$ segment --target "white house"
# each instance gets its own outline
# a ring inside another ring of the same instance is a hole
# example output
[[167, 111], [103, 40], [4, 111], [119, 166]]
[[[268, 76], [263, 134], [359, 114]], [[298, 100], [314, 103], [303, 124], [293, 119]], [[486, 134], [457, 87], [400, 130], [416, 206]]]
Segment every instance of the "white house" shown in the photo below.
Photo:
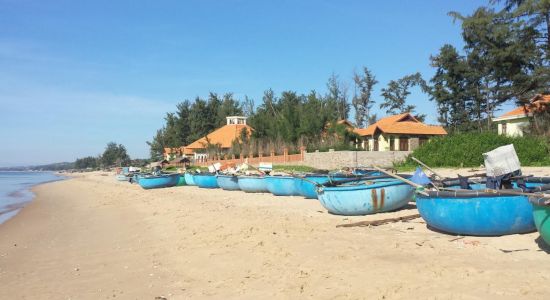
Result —
[[493, 122], [497, 123], [498, 134], [512, 136], [523, 136], [524, 129], [529, 126], [529, 118], [533, 116], [532, 112], [537, 109], [546, 108], [544, 107], [550, 105], [550, 95], [538, 95], [531, 99], [530, 103], [523, 106], [518, 107], [508, 112], [497, 118], [493, 118]]

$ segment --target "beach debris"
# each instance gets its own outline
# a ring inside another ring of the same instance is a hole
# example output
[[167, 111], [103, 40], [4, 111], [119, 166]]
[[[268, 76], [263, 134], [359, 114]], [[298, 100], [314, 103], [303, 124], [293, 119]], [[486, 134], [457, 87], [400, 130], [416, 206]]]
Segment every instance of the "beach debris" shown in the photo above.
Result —
[[462, 236], [449, 240], [449, 242], [452, 242], [465, 238], [464, 236]]
[[[413, 214], [415, 215], [411, 215], [393, 218], [384, 219], [380, 220], [368, 221], [363, 221], [354, 223], [337, 225], [336, 227], [355, 227], [376, 226], [383, 225], [385, 224], [399, 222], [406, 222], [421, 217], [420, 214]], [[410, 230], [409, 228], [415, 229], [413, 227], [409, 227], [408, 230]]]
[[162, 296], [159, 296], [155, 297], [155, 300], [168, 300], [166, 297]]
[[503, 249], [499, 249], [501, 252], [506, 253], [518, 252], [523, 251], [529, 251], [529, 249], [525, 249], [527, 248], [523, 249], [517, 249], [509, 250]]

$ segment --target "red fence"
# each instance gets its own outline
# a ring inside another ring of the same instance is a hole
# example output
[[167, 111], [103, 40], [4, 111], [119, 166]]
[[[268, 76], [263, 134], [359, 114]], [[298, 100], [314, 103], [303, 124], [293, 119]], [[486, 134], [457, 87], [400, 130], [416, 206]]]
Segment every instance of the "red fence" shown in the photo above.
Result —
[[247, 160], [248, 164], [257, 165], [261, 162], [270, 162], [274, 164], [282, 164], [300, 162], [304, 161], [304, 155], [305, 151], [303, 149], [300, 154], [290, 154], [285, 150], [282, 155], [275, 155], [272, 153], [268, 156], [258, 156], [254, 157], [252, 156], [246, 157], [241, 154], [238, 158], [234, 157], [227, 159], [215, 159], [207, 159], [203, 161], [196, 161], [192, 164], [199, 166], [208, 166], [218, 162], [223, 165], [226, 164], [242, 164]]

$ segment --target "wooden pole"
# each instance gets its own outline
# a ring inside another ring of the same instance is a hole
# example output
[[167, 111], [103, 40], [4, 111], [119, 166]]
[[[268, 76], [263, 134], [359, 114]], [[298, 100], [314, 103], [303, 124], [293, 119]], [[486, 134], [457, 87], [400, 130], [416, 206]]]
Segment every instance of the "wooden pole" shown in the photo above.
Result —
[[532, 192], [534, 193], [528, 193], [515, 191], [505, 190], [497, 190], [485, 188], [486, 189], [474, 190], [458, 189], [444, 188], [440, 188], [440, 189], [445, 191], [462, 192], [468, 192], [470, 193], [475, 191], [485, 193], [490, 193], [497, 194], [499, 193], [505, 195], [512, 195], [523, 196], [534, 197], [538, 197], [546, 199], [550, 199], [550, 194], [540, 193]]
[[[416, 188], [423, 188], [423, 186], [415, 183], [407, 179], [401, 177], [395, 174], [393, 174], [382, 169], [376, 166], [373, 166], [373, 168], [385, 174], [394, 178], [402, 181]], [[428, 196], [427, 192], [419, 191], [418, 192], [426, 196]]]
[[337, 225], [336, 227], [357, 227], [372, 226], [376, 226], [383, 225], [389, 223], [393, 223], [403, 221], [405, 222], [411, 220], [416, 219], [421, 217], [421, 215], [419, 214], [413, 214], [415, 215], [411, 215], [393, 218], [384, 219], [380, 220], [366, 221], [362, 221], [354, 223]]
[[421, 161], [414, 157], [411, 157], [414, 161], [418, 163], [425, 168], [441, 179], [442, 179], [446, 178], [436, 172], [428, 166]]

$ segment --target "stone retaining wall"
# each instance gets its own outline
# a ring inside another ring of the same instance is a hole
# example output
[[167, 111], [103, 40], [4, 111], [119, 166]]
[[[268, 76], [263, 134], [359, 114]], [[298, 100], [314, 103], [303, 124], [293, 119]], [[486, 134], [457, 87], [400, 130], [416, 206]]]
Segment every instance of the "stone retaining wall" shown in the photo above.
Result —
[[303, 164], [309, 166], [320, 169], [338, 169], [344, 167], [356, 167], [377, 165], [383, 167], [392, 167], [394, 162], [405, 160], [404, 159], [412, 152], [410, 151], [341, 151], [331, 151], [327, 152], [318, 152], [304, 153], [304, 159]]

